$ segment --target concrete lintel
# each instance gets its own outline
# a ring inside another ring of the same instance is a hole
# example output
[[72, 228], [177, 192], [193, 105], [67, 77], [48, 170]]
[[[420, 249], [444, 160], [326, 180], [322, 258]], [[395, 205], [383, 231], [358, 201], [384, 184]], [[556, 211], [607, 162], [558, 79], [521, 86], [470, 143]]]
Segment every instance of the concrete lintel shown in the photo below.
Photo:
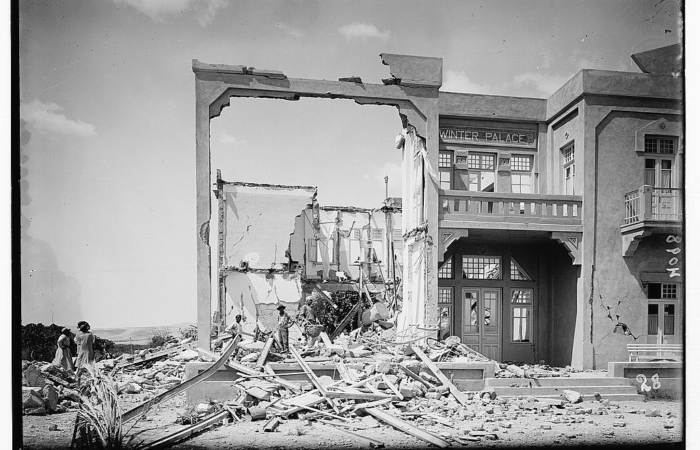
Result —
[[581, 247], [583, 233], [561, 232], [551, 232], [551, 239], [555, 239], [560, 243], [565, 246], [573, 262], [573, 265], [582, 265], [582, 260]]
[[629, 233], [622, 235], [622, 257], [629, 257], [633, 256], [639, 244], [643, 238], [648, 236], [652, 234], [652, 230], [649, 228], [641, 228]]
[[442, 84], [442, 58], [414, 56], [385, 53], [381, 54], [382, 63], [389, 66], [391, 75], [395, 78], [400, 80], [400, 84], [404, 86], [425, 87], [440, 87]]

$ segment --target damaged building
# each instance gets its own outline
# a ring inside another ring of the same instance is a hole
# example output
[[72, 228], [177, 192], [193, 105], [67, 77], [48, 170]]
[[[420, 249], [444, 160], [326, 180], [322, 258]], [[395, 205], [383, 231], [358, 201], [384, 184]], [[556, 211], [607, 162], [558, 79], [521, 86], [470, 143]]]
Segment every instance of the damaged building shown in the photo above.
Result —
[[[245, 185], [218, 181], [219, 202], [224, 198], [227, 225], [238, 221], [236, 230], [227, 228], [224, 247], [219, 249], [219, 322], [231, 321], [231, 311], [244, 311], [250, 332], [257, 321], [269, 325], [274, 308], [261, 306], [278, 302], [292, 304], [308, 295], [303, 286], [306, 281], [339, 286], [348, 280], [359, 280], [361, 263], [382, 262], [368, 278], [378, 285], [375, 294], [391, 289], [403, 302], [395, 322], [399, 331], [412, 326], [435, 330], [436, 337], [456, 336], [469, 347], [496, 361], [538, 362], [581, 369], [609, 368], [608, 363], [627, 362], [636, 344], [654, 345], [658, 359], [680, 359], [683, 330], [684, 281], [683, 192], [684, 157], [682, 53], [678, 45], [632, 55], [642, 73], [581, 70], [548, 98], [528, 98], [438, 91], [442, 83], [442, 59], [382, 53], [382, 62], [389, 66], [391, 77], [378, 84], [288, 78], [283, 72], [193, 61], [197, 103], [197, 225], [206, 231], [211, 217], [209, 123], [235, 96], [294, 100], [304, 97], [351, 99], [360, 104], [378, 104], [396, 107], [404, 125], [395, 142], [402, 155], [403, 189], [400, 209], [390, 203], [374, 211], [319, 206], [313, 188]], [[213, 301], [209, 237], [203, 232], [198, 235], [198, 316], [200, 345], [208, 348]], [[247, 209], [262, 193], [268, 208], [280, 219], [278, 229], [259, 229]]]

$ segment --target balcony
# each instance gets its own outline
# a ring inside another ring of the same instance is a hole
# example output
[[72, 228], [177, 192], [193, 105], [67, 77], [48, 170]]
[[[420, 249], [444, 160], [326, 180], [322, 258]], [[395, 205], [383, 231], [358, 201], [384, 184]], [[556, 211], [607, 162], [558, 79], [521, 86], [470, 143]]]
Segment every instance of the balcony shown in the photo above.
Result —
[[633, 256], [641, 239], [652, 234], [678, 233], [682, 228], [683, 212], [682, 189], [674, 188], [656, 188], [648, 185], [644, 185], [633, 191], [624, 195], [624, 216], [621, 231], [623, 238], [623, 256]]
[[455, 190], [440, 190], [439, 195], [439, 227], [447, 229], [492, 229], [582, 233], [582, 200], [581, 196], [478, 192]]

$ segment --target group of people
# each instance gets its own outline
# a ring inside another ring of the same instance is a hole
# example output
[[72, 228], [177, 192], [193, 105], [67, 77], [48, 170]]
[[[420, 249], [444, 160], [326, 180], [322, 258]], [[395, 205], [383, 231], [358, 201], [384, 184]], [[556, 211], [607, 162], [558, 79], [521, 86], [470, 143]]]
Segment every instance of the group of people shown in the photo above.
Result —
[[[318, 339], [318, 336], [312, 336], [311, 327], [318, 325], [318, 323], [315, 312], [312, 307], [313, 305], [313, 300], [309, 298], [303, 306], [299, 310], [297, 316], [297, 320], [304, 333], [306, 340], [306, 344], [310, 347], [314, 345]], [[289, 353], [289, 328], [295, 323], [286, 312], [286, 307], [280, 304], [277, 308], [279, 315], [278, 320], [277, 339], [278, 345], [283, 353]]]
[[[295, 322], [286, 312], [286, 307], [280, 304], [277, 308], [279, 314], [278, 319], [278, 325], [274, 335], [275, 341], [280, 351], [284, 353], [289, 353], [289, 328], [297, 321], [304, 332], [308, 346], [313, 346], [319, 338], [311, 335], [315, 333], [310, 333], [310, 327], [318, 325], [316, 315], [312, 307], [313, 303], [312, 299], [308, 299], [306, 303], [300, 308]], [[226, 327], [225, 331], [230, 334], [235, 335], [242, 332], [242, 325], [241, 321], [242, 317], [240, 314], [235, 316], [235, 322]]]
[[57, 348], [53, 364], [61, 367], [67, 371], [74, 373], [79, 380], [82, 373], [87, 371], [87, 367], [94, 364], [94, 336], [90, 331], [90, 326], [88, 322], [84, 321], [80, 321], [77, 325], [79, 331], [75, 336], [74, 340], [77, 346], [77, 356], [74, 364], [71, 352], [71, 338], [72, 334], [70, 328], [63, 328], [57, 342]]

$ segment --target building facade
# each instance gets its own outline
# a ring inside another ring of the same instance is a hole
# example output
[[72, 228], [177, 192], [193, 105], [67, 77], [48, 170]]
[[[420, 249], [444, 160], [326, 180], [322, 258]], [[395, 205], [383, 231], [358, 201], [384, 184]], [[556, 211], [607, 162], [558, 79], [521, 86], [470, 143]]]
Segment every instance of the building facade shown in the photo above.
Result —
[[[197, 139], [198, 307], [200, 345], [208, 345], [211, 292], [208, 227], [210, 216], [209, 179], [209, 122], [236, 96], [295, 100], [301, 97], [352, 99], [358, 103], [397, 106], [404, 127], [396, 143], [402, 154], [402, 288], [403, 308], [396, 322], [399, 330], [418, 324], [439, 331], [440, 337], [454, 335], [473, 348], [495, 360], [534, 362], [585, 369], [606, 367], [610, 361], [626, 361], [628, 343], [682, 343], [684, 298], [683, 177], [683, 102], [682, 53], [679, 45], [632, 55], [642, 73], [582, 70], [547, 99], [442, 92], [442, 59], [381, 54], [392, 75], [380, 85], [289, 78], [279, 71], [254, 71], [243, 66], [214, 65], [193, 61], [197, 99]], [[309, 277], [319, 273], [318, 260], [304, 269]]]
[[[534, 362], [582, 368], [606, 368], [609, 361], [627, 361], [627, 343], [682, 343], [683, 329], [683, 126], [682, 79], [674, 75], [673, 67], [655, 67], [656, 73], [634, 73], [582, 70], [548, 99], [538, 99], [447, 93], [440, 93], [438, 178], [440, 185], [438, 223], [441, 249], [438, 273], [438, 297], [440, 312], [452, 325], [451, 333], [476, 350], [496, 360]], [[679, 52], [675, 46], [661, 51]]]

